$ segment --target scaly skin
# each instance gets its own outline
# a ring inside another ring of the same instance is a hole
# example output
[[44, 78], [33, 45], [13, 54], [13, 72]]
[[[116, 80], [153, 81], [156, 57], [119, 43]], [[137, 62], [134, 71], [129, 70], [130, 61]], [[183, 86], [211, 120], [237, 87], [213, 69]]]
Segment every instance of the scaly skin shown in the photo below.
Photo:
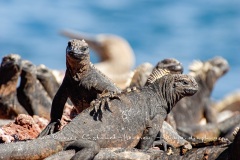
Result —
[[[167, 122], [163, 121], [163, 126], [159, 134], [160, 138], [159, 140], [154, 142], [154, 145], [158, 144], [162, 144], [164, 146], [164, 150], [166, 150], [166, 144], [170, 145], [176, 148], [184, 146], [183, 147], [183, 148], [188, 150], [192, 148], [191, 144], [178, 134], [176, 130], [170, 126]], [[164, 69], [168, 70], [171, 74], [179, 74], [183, 73], [183, 67], [181, 63], [178, 60], [171, 58], [167, 59], [165, 59], [157, 63], [157, 65], [152, 69], [152, 73], [150, 74], [146, 80], [145, 80], [142, 78], [138, 81], [142, 83], [140, 84], [148, 85], [152, 83], [157, 75], [157, 74], [160, 69]], [[169, 116], [165, 119], [169, 120]], [[141, 75], [144, 73], [138, 73]]]
[[154, 82], [148, 85], [139, 90], [119, 94], [119, 99], [114, 99], [109, 101], [111, 108], [114, 112], [110, 112], [106, 110], [101, 111], [103, 114], [102, 121], [95, 121], [93, 117], [89, 114], [95, 109], [92, 107], [86, 109], [60, 131], [54, 134], [43, 137], [35, 140], [24, 142], [20, 142], [0, 145], [0, 155], [2, 159], [14, 159], [22, 157], [25, 159], [43, 158], [48, 156], [63, 149], [75, 149], [77, 152], [73, 158], [86, 159], [92, 159], [98, 153], [100, 148], [120, 147], [125, 148], [134, 148], [138, 143], [139, 149], [148, 149], [152, 144], [162, 125], [164, 119], [178, 101], [185, 96], [190, 96], [196, 93], [198, 88], [196, 81], [191, 76], [179, 74], [166, 74], [168, 75], [163, 75]]
[[40, 83], [37, 79], [36, 71], [36, 66], [31, 63], [31, 62], [26, 60], [22, 60], [22, 64], [21, 81], [19, 86], [17, 89], [17, 95], [19, 102], [27, 111], [29, 115], [37, 115], [50, 119], [49, 117], [49, 113], [51, 108], [51, 99]]
[[217, 122], [215, 117], [214, 112], [211, 107], [210, 98], [211, 93], [213, 89], [214, 85], [218, 79], [224, 75], [229, 69], [229, 66], [227, 62], [224, 58], [218, 57], [214, 58], [204, 62], [199, 62], [201, 61], [194, 62], [192, 66], [190, 66], [190, 71], [189, 75], [192, 75], [196, 80], [199, 86], [199, 90], [195, 95], [190, 98], [187, 97], [181, 100], [177, 105], [172, 111], [173, 112], [169, 115], [173, 114], [177, 127], [184, 127], [182, 126], [189, 127], [190, 125], [194, 125], [199, 124], [202, 118], [206, 118], [207, 122], [209, 123], [213, 123]]
[[[158, 71], [162, 69], [164, 69], [168, 70], [171, 74], [175, 74], [177, 73], [181, 74], [183, 71], [183, 67], [179, 61], [175, 59], [171, 58], [167, 59], [165, 59], [157, 63], [158, 64], [154, 67], [150, 64], [149, 63], [145, 63], [136, 68], [130, 84], [130, 85], [131, 86], [124, 91], [129, 91], [134, 90], [133, 88], [135, 87], [140, 88], [151, 83], [155, 80], [158, 75]], [[160, 136], [160, 141], [155, 141], [154, 144], [165, 144], [165, 142], [166, 141], [169, 145], [176, 147], [179, 147], [184, 146], [184, 148], [191, 149], [191, 146], [189, 142], [188, 142], [180, 136], [178, 134], [174, 129], [165, 122], [164, 121], [162, 130]], [[101, 121], [101, 112], [99, 118]], [[165, 149], [166, 149], [166, 145], [165, 145]], [[109, 109], [106, 107], [105, 107], [105, 108]], [[165, 140], [164, 142], [163, 139]]]
[[15, 54], [10, 54], [3, 57], [0, 70], [0, 118], [3, 119], [11, 119], [21, 113], [26, 114], [27, 114], [27, 112], [18, 102], [16, 95], [16, 90], [18, 79], [20, 75], [21, 71], [21, 58], [19, 55]]
[[69, 98], [79, 113], [90, 106], [90, 102], [95, 99], [96, 99], [98, 94], [100, 94], [104, 91], [113, 92], [120, 92], [120, 90], [115, 86], [113, 82], [112, 82], [92, 65], [90, 61], [90, 57], [88, 45], [84, 40], [78, 40], [74, 39], [69, 41], [66, 50], [66, 65], [67, 67], [64, 79], [54, 98], [52, 103], [51, 114], [51, 121], [47, 127], [40, 133], [40, 137], [56, 132], [58, 125], [63, 113], [64, 106], [68, 98]]

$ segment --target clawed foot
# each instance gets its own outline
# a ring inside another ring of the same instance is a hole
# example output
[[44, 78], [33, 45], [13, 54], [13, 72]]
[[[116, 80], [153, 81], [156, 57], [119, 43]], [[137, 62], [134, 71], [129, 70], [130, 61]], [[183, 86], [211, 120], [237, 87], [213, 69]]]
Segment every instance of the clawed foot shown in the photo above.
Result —
[[166, 141], [163, 139], [158, 140], [153, 142], [153, 147], [161, 145], [162, 146], [163, 146], [164, 151], [167, 151], [167, 145], [168, 145]]
[[45, 127], [45, 129], [38, 135], [38, 139], [39, 137], [43, 137], [47, 135], [52, 134], [58, 131], [58, 129], [60, 125], [60, 120], [57, 121], [51, 122]]
[[104, 109], [109, 111], [110, 112], [111, 112], [110, 108], [110, 104], [109, 101], [113, 99], [120, 99], [118, 95], [119, 94], [115, 92], [103, 91], [103, 93], [102, 94], [98, 94], [97, 99], [92, 101], [90, 104], [90, 106], [94, 108], [91, 112], [91, 114], [94, 118], [95, 120], [99, 119], [101, 122], [102, 116], [102, 108], [104, 108]]

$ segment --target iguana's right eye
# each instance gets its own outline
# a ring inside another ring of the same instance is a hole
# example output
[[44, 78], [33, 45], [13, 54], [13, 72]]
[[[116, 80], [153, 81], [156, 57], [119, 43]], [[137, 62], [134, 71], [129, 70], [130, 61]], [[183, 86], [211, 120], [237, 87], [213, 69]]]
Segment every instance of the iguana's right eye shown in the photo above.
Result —
[[182, 81], [182, 84], [187, 85], [188, 85], [188, 82], [186, 81]]
[[87, 49], [87, 47], [82, 47], [81, 49], [82, 51], [86, 51]]

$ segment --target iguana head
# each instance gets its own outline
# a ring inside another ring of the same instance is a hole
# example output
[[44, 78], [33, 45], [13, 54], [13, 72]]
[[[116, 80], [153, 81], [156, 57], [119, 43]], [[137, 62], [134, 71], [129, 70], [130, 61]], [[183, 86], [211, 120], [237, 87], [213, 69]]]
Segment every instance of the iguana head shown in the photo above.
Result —
[[36, 66], [34, 64], [27, 60], [22, 60], [22, 70], [21, 77], [28, 75], [32, 75], [30, 76], [35, 75], [36, 75]]
[[168, 107], [168, 113], [172, 109], [179, 100], [186, 96], [191, 96], [195, 94], [198, 90], [198, 85], [196, 81], [192, 76], [184, 74], [170, 74], [165, 77], [165, 96], [167, 101]]
[[174, 75], [169, 75], [173, 80], [172, 84], [170, 86], [171, 90], [173, 90], [173, 94], [176, 94], [176, 97], [178, 97], [182, 98], [186, 96], [191, 96], [195, 94], [198, 90], [198, 85], [194, 78], [192, 76], [183, 74], [172, 74]]
[[206, 86], [205, 89], [209, 89], [211, 91], [216, 81], [225, 74], [229, 70], [229, 66], [227, 61], [224, 58], [220, 57], [216, 57], [214, 58], [204, 62], [200, 61], [195, 61], [191, 64], [189, 68], [190, 72], [189, 74], [195, 77], [198, 83], [204, 86]]
[[167, 103], [167, 112], [169, 113], [171, 110], [179, 100], [186, 96], [191, 96], [195, 94], [198, 90], [198, 85], [194, 78], [192, 76], [183, 74], [169, 74], [171, 73], [167, 70], [163, 70], [159, 69], [161, 70], [156, 70], [154, 74], [150, 77], [149, 78], [152, 82], [153, 83], [149, 86], [153, 86], [156, 87], [157, 91], [163, 96], [163, 98]]
[[165, 59], [157, 63], [157, 66], [156, 64], [155, 69], [166, 69], [170, 71], [172, 73], [183, 73], [183, 67], [181, 63], [177, 60], [173, 58], [169, 58]]
[[21, 57], [19, 55], [15, 54], [11, 54], [7, 55], [2, 58], [1, 69], [4, 69], [9, 71], [11, 70], [20, 71], [21, 69]]
[[66, 49], [66, 54], [68, 58], [74, 59], [78, 60], [78, 59], [80, 60], [86, 57], [87, 56], [89, 56], [89, 48], [87, 43], [83, 40], [71, 39], [73, 40], [69, 40], [68, 45]]
[[88, 44], [83, 40], [71, 39], [73, 40], [69, 40], [68, 45], [66, 49], [66, 61], [67, 69], [73, 77], [75, 77], [74, 79], [78, 80], [78, 78], [76, 78], [78, 73], [82, 73], [89, 68], [90, 62], [90, 57]]
[[16, 82], [21, 71], [21, 57], [19, 55], [15, 54], [10, 54], [5, 56], [2, 59], [1, 67], [0, 68], [0, 83], [2, 84], [6, 83], [11, 80], [15, 79]]

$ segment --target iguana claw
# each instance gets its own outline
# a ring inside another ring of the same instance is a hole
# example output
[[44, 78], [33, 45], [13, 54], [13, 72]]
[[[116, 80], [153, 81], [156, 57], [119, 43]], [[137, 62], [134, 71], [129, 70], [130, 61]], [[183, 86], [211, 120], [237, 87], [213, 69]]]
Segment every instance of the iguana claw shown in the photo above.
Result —
[[119, 97], [117, 92], [110, 92], [105, 90], [104, 92], [103, 90], [103, 93], [97, 95], [97, 99], [92, 101], [90, 104], [91, 107], [95, 107], [94, 108], [92, 112], [93, 116], [97, 119], [95, 120], [99, 119], [101, 122], [102, 114], [102, 108], [104, 108], [104, 109], [109, 111], [110, 112], [111, 112], [110, 108], [110, 104], [109, 101], [113, 99], [120, 99], [120, 97]]
[[58, 131], [58, 129], [60, 125], [60, 120], [55, 121], [51, 122], [50, 122], [45, 128], [38, 136], [39, 137], [43, 137], [47, 135], [52, 134]]

